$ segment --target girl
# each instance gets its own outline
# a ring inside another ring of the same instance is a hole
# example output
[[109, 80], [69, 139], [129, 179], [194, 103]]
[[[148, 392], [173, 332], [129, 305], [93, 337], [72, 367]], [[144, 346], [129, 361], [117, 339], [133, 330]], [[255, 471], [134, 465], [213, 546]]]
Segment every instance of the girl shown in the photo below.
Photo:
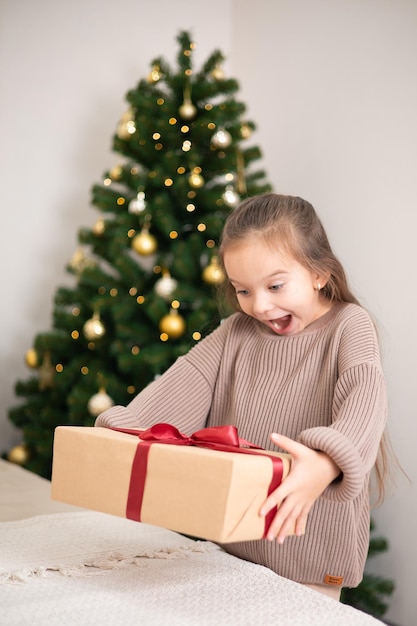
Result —
[[[266, 449], [278, 448], [292, 455], [293, 461], [290, 475], [266, 500], [260, 511], [261, 516], [278, 504], [278, 511], [270, 527], [267, 539], [223, 545], [224, 549], [234, 555], [266, 566], [283, 576], [309, 586], [338, 599], [343, 586], [356, 587], [361, 580], [368, 550], [370, 513], [369, 480], [380, 447], [387, 414], [385, 387], [374, 324], [349, 290], [343, 268], [333, 253], [322, 225], [312, 206], [301, 198], [272, 194], [266, 194], [244, 200], [228, 217], [222, 235], [220, 254], [227, 278], [227, 288], [237, 311], [145, 389], [126, 407], [114, 406], [97, 417], [96, 426], [146, 428], [160, 421], [168, 421], [187, 434], [204, 427], [235, 424], [240, 436]], [[384, 462], [376, 467], [381, 491], [384, 475]], [[288, 535], [295, 525], [295, 535]]]

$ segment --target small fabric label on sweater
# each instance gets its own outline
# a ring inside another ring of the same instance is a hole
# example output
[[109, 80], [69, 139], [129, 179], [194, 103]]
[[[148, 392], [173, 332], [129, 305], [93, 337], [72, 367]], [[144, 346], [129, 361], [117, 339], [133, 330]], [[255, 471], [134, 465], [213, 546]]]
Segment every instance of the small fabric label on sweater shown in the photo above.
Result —
[[342, 586], [344, 578], [341, 576], [335, 576], [328, 574], [326, 574], [324, 578], [324, 583], [328, 585], [338, 586]]

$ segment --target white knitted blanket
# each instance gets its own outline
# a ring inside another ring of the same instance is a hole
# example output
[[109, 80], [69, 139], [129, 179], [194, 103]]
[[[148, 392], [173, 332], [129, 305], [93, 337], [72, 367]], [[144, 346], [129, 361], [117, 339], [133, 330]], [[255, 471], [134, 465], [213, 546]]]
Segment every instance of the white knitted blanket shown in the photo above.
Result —
[[282, 578], [266, 568], [233, 557], [211, 542], [194, 541], [171, 531], [103, 514], [89, 511], [38, 516], [18, 521], [0, 523], [0, 596], [1, 618], [7, 626], [42, 626], [48, 625], [105, 626], [140, 626], [144, 625], [161, 626], [252, 626], [258, 624], [288, 626], [375, 626], [381, 622], [302, 586]]
[[129, 565], [143, 566], [147, 559], [162, 559], [187, 558], [190, 553], [217, 550], [215, 544], [202, 541], [193, 541], [176, 533], [153, 526], [133, 522], [99, 513], [82, 512], [53, 515], [38, 516], [15, 522], [5, 522], [0, 525], [0, 584], [6, 582], [23, 582], [34, 576], [45, 577], [48, 571], [56, 571], [63, 575], [81, 577], [100, 573]]

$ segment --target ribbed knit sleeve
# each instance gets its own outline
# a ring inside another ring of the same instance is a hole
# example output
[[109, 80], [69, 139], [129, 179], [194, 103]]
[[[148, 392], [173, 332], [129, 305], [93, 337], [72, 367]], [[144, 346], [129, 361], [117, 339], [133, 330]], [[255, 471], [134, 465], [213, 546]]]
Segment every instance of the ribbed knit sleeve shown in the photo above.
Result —
[[179, 358], [167, 372], [149, 385], [125, 407], [117, 405], [100, 414], [96, 421], [95, 426], [126, 428], [147, 428], [161, 421], [175, 424], [177, 428], [185, 432], [192, 431], [204, 427], [205, 422], [211, 402], [211, 390], [199, 372], [183, 358]]
[[341, 387], [345, 395], [345, 399], [337, 413], [334, 425], [327, 427], [318, 427], [309, 429], [300, 434], [299, 441], [312, 448], [323, 451], [331, 457], [341, 470], [343, 479], [334, 482], [326, 490], [323, 496], [340, 501], [353, 500], [363, 488], [366, 475], [370, 472], [375, 462], [378, 451], [380, 439], [385, 426], [386, 416], [386, 408], [383, 378], [377, 368], [367, 365], [362, 365], [350, 370], [342, 376], [338, 383], [336, 392], [341, 394]]
[[343, 329], [338, 348], [338, 363], [339, 373], [333, 394], [332, 417], [332, 424], [327, 427], [314, 427], [303, 431], [298, 438], [300, 442], [314, 449], [320, 450], [328, 454], [340, 468], [342, 473], [341, 480], [336, 481], [327, 488], [323, 496], [338, 501], [354, 500], [362, 490], [367, 476], [375, 463], [380, 441], [387, 420], [387, 402], [385, 381], [379, 359], [378, 344], [372, 322], [363, 310], [357, 309], [356, 314], [351, 317]]
[[223, 353], [224, 339], [227, 329], [221, 326], [197, 345], [186, 355], [178, 358], [176, 362], [163, 374], [152, 382], [133, 399], [126, 407], [118, 405], [112, 407], [100, 414], [95, 422], [95, 426], [126, 428], [147, 428], [161, 421], [171, 423], [184, 432], [190, 434], [196, 430], [204, 427], [211, 407], [219, 367]]

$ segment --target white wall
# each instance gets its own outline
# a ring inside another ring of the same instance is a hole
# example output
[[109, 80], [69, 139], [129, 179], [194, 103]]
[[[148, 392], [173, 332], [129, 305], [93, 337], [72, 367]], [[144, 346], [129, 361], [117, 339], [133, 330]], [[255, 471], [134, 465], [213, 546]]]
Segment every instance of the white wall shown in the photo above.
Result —
[[[416, 217], [415, 184], [417, 168], [417, 80], [417, 3], [413, 0], [260, 0], [211, 0], [121, 0], [115, 5], [93, 0], [59, 3], [52, 0], [11, 0], [0, 4], [0, 131], [2, 155], [0, 197], [3, 225], [0, 231], [0, 266], [2, 274], [2, 330], [0, 354], [0, 451], [19, 441], [19, 435], [6, 420], [7, 408], [16, 402], [13, 391], [15, 380], [29, 376], [22, 359], [38, 331], [49, 330], [53, 299], [57, 286], [69, 280], [63, 269], [75, 249], [79, 226], [95, 223], [97, 214], [89, 206], [90, 187], [117, 158], [110, 153], [110, 139], [120, 114], [124, 109], [124, 94], [148, 73], [150, 59], [163, 54], [171, 62], [177, 49], [175, 39], [179, 30], [191, 28], [197, 42], [197, 63], [218, 47], [229, 56], [227, 70], [241, 81], [241, 97], [259, 128], [255, 140], [263, 148], [266, 168], [276, 190], [300, 195], [314, 203], [360, 298], [379, 320], [391, 405], [390, 430], [398, 455], [413, 480], [417, 475], [414, 448], [416, 405], [414, 354], [417, 346], [413, 315], [417, 304], [414, 286]], [[397, 490], [374, 515], [380, 533], [390, 539], [391, 549], [374, 563], [375, 570], [396, 580], [397, 588], [388, 617], [402, 626], [411, 626], [417, 612], [413, 586], [416, 578], [417, 544], [413, 534], [417, 512], [416, 490], [399, 477]]]

